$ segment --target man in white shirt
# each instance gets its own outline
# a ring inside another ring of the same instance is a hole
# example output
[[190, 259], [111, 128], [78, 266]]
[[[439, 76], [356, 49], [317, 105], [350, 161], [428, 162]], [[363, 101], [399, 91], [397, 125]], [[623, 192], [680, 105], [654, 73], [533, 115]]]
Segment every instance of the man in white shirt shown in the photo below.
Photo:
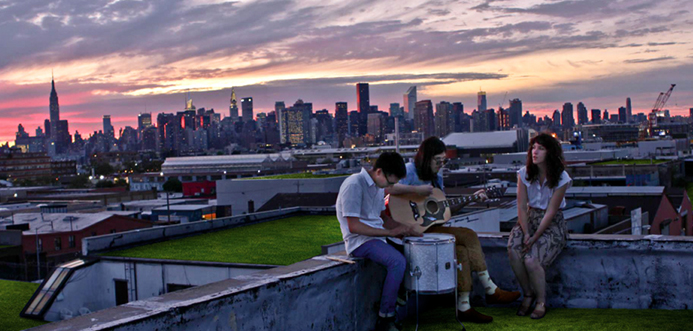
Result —
[[371, 170], [362, 169], [360, 173], [352, 175], [345, 180], [341, 185], [336, 204], [336, 211], [348, 255], [370, 259], [386, 268], [387, 272], [382, 294], [376, 330], [382, 330], [393, 331], [398, 329], [395, 323], [395, 309], [397, 297], [397, 293], [403, 279], [406, 266], [406, 260], [402, 254], [386, 242], [386, 237], [422, 236], [414, 230], [414, 227], [397, 223], [384, 213], [385, 208], [384, 199], [384, 188], [392, 186], [407, 174], [403, 159], [398, 153], [382, 153]]

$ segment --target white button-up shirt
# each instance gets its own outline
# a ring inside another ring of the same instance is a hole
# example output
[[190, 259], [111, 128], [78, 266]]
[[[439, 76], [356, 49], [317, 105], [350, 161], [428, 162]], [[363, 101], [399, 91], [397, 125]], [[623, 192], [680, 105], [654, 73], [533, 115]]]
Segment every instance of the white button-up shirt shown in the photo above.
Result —
[[336, 202], [336, 212], [345, 244], [347, 253], [350, 254], [358, 247], [369, 240], [380, 240], [385, 242], [385, 237], [373, 237], [351, 233], [349, 230], [348, 222], [346, 217], [357, 217], [360, 222], [373, 228], [382, 229], [384, 223], [380, 215], [385, 208], [384, 199], [384, 189], [377, 187], [375, 183], [366, 170], [362, 168], [360, 173], [349, 176], [342, 184]]
[[[520, 178], [527, 188], [528, 205], [533, 208], [536, 208], [546, 210], [555, 190], [567, 184], [569, 189], [572, 184], [572, 180], [566, 171], [563, 171], [556, 187], [552, 188], [548, 186], [547, 179], [541, 185], [538, 179], [531, 182], [528, 181], [526, 177], [527, 176], [526, 167], [522, 167], [517, 173]], [[565, 196], [560, 205], [559, 209], [564, 209], [566, 205]]]

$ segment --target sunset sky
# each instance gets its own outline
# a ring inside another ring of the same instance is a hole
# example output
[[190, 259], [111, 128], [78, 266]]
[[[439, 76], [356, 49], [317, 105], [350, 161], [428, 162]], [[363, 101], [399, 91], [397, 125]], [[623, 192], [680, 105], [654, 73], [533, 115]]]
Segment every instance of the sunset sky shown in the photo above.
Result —
[[230, 88], [235, 85], [238, 98], [254, 97], [255, 113], [270, 111], [277, 100], [292, 104], [299, 98], [313, 103], [314, 110], [326, 108], [332, 112], [336, 101], [347, 101], [350, 109], [356, 109], [356, 82], [370, 82], [371, 103], [386, 111], [390, 102], [402, 102], [402, 95], [411, 84], [419, 88], [419, 100], [463, 102], [467, 113], [476, 108], [476, 92], [487, 91], [489, 107], [507, 106], [507, 99], [520, 98], [525, 109], [541, 116], [561, 107], [564, 102], [583, 103], [588, 107], [616, 111], [631, 96], [634, 113], [650, 110], [660, 92], [666, 91], [673, 82], [677, 85], [666, 107], [674, 114], [687, 115], [693, 103], [693, 0], [676, 0], [494, 1], [381, 1], [367, 0], [274, 1], [168, 0], [155, 1], [109, 0], [32, 1], [0, 0], [0, 141], [13, 140], [19, 122], [32, 135], [48, 116], [51, 70], [54, 74], [60, 102], [61, 119], [68, 119], [72, 135], [76, 129], [85, 137], [101, 127], [101, 117], [109, 113], [117, 130], [128, 125], [135, 127], [138, 112], [182, 112], [188, 91], [196, 105], [228, 115]]

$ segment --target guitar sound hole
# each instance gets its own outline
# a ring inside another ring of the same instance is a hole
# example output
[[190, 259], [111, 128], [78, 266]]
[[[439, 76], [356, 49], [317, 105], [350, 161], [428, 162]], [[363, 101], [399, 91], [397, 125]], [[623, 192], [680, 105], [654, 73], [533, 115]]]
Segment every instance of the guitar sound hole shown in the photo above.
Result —
[[426, 208], [428, 212], [432, 214], [436, 214], [438, 212], [439, 208], [438, 207], [438, 203], [435, 201], [431, 200], [426, 203]]

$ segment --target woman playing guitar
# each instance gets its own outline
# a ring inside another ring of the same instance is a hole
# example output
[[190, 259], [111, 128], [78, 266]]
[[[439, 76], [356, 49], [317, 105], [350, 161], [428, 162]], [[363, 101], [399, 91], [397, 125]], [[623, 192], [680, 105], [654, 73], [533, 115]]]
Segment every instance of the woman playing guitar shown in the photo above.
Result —
[[[477, 235], [473, 230], [462, 227], [444, 227], [440, 225], [433, 225], [426, 231], [432, 233], [444, 233], [455, 236], [457, 259], [462, 265], [462, 271], [458, 273], [458, 301], [457, 305], [458, 315], [461, 321], [477, 323], [491, 323], [493, 318], [478, 312], [469, 305], [469, 297], [472, 287], [472, 277], [471, 272], [475, 271], [486, 291], [486, 303], [491, 304], [503, 304], [513, 302], [519, 298], [520, 293], [504, 291], [497, 287], [489, 277], [484, 255]], [[418, 194], [424, 196], [431, 195], [435, 188], [444, 189], [442, 176], [438, 173], [446, 161], [445, 145], [438, 137], [430, 137], [422, 142], [415, 157], [414, 162], [406, 164], [407, 175], [396, 184], [385, 191], [393, 196], [405, 194]], [[453, 214], [460, 209], [461, 205], [457, 208], [451, 208]], [[477, 193], [483, 195], [483, 191]], [[395, 238], [394, 242], [399, 243]]]

